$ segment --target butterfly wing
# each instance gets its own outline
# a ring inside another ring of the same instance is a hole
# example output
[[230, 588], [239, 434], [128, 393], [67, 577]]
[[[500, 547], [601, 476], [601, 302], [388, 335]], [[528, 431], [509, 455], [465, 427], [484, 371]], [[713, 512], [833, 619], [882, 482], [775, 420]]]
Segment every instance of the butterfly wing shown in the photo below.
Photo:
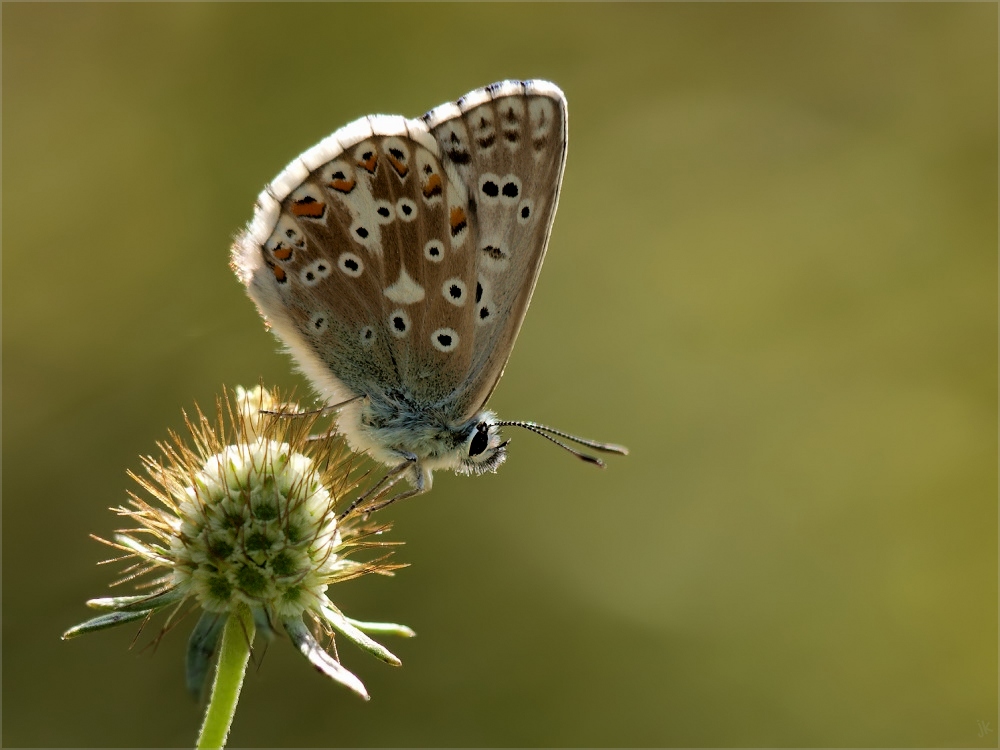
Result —
[[405, 394], [424, 405], [450, 396], [468, 374], [472, 359], [474, 256], [461, 250], [470, 231], [463, 212], [448, 209], [465, 201], [465, 192], [453, 184], [439, 160], [439, 148], [422, 121], [390, 116], [369, 116], [344, 127], [299, 157], [260, 194], [254, 220], [234, 245], [232, 265], [269, 325], [289, 349], [302, 370], [329, 400], [341, 400], [363, 393], [390, 402]]
[[483, 407], [499, 381], [524, 318], [543, 261], [559, 197], [567, 144], [567, 116], [565, 96], [556, 85], [543, 81], [504, 81], [469, 93], [455, 104], [441, 105], [422, 118], [441, 147], [442, 159], [468, 192], [468, 206], [474, 220], [471, 252], [475, 255], [476, 290], [474, 316], [475, 337], [468, 379], [456, 393], [456, 411], [466, 417]]
[[259, 196], [254, 218], [233, 246], [232, 265], [266, 321], [291, 352], [300, 368], [331, 403], [363, 393], [388, 404], [409, 401], [421, 410], [437, 410], [451, 418], [465, 418], [483, 405], [500, 377], [522, 321], [541, 264], [558, 197], [566, 143], [565, 101], [557, 87], [541, 82], [506, 82], [475, 91], [416, 120], [380, 115], [365, 117], [339, 130], [294, 160]]

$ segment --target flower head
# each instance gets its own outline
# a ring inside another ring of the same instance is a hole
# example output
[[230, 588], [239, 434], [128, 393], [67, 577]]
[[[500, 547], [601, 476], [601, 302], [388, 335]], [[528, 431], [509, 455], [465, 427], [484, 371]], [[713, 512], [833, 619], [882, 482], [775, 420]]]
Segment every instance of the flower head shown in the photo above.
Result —
[[342, 635], [384, 661], [397, 665], [399, 660], [365, 633], [413, 635], [405, 626], [359, 622], [343, 615], [326, 593], [331, 584], [371, 573], [388, 574], [402, 566], [386, 563], [387, 553], [363, 563], [348, 556], [359, 549], [391, 546], [377, 539], [389, 527], [370, 523], [359, 508], [338, 518], [337, 507], [358, 484], [352, 473], [352, 458], [341, 440], [331, 435], [310, 436], [320, 412], [304, 414], [293, 404], [283, 404], [278, 395], [258, 387], [249, 392], [241, 388], [217, 401], [217, 419], [213, 423], [198, 409], [194, 419], [184, 416], [193, 447], [172, 432], [170, 443], [160, 444], [164, 461], [144, 457], [145, 477], [130, 473], [149, 497], [131, 493], [128, 505], [114, 510], [138, 525], [102, 542], [125, 552], [123, 559], [133, 562], [119, 582], [139, 580], [140, 595], [94, 599], [88, 605], [108, 612], [68, 630], [65, 638], [149, 617], [161, 609], [173, 607], [169, 620], [194, 607], [203, 612], [188, 645], [188, 686], [200, 694], [226, 620], [241, 608], [249, 609], [256, 627], [269, 635], [282, 630], [318, 669], [367, 698], [364, 685], [321, 646], [315, 635]]

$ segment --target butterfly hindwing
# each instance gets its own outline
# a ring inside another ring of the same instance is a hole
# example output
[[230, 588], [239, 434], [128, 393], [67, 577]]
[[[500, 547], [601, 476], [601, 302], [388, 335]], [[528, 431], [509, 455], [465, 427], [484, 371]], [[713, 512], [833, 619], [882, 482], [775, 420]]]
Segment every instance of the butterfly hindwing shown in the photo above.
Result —
[[[474, 279], [473, 256], [461, 253], [455, 242], [461, 232], [453, 232], [447, 199], [456, 192], [438, 158], [437, 146], [421, 122], [375, 115], [345, 127], [310, 151], [328, 148], [314, 158], [323, 162], [305, 172], [311, 151], [302, 156], [304, 175], [279, 204], [273, 232], [258, 246], [252, 227], [238, 239], [233, 263], [266, 318], [306, 372], [330, 396], [345, 398], [360, 393], [409, 391], [422, 402], [438, 400], [454, 392], [468, 374], [472, 356], [471, 285]], [[281, 175], [258, 200], [266, 205], [280, 185]]]

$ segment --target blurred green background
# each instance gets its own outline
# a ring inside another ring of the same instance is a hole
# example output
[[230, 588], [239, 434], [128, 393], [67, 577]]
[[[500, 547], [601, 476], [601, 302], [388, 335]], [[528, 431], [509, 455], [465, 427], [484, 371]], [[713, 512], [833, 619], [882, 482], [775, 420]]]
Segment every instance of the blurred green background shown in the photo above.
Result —
[[87, 617], [84, 599], [104, 594], [114, 571], [93, 564], [108, 555], [87, 533], [107, 535], [120, 523], [108, 510], [132, 485], [125, 476], [194, 402], [209, 404], [223, 383], [301, 385], [226, 265], [230, 237], [250, 218], [255, 195], [292, 157], [351, 119], [373, 111], [415, 115], [484, 84], [508, 77], [549, 77], [568, 94], [571, 137], [563, 194], [545, 269], [504, 381], [491, 404], [504, 418], [530, 418], [633, 448], [604, 473], [579, 463], [539, 438], [515, 431], [508, 462], [497, 475], [471, 479], [439, 474], [432, 494], [390, 509], [407, 568], [395, 578], [344, 583], [333, 595], [355, 617], [406, 622], [420, 637], [390, 644], [405, 663], [393, 670], [344, 644], [340, 654], [374, 695], [368, 705], [316, 674], [285, 642], [273, 642], [245, 687], [231, 745], [763, 745], [996, 746], [997, 716], [997, 8], [995, 4], [708, 5], [8, 4], [3, 5], [3, 678], [5, 746], [191, 745], [201, 714], [182, 687], [187, 620], [154, 650], [127, 652], [134, 627], [60, 643], [61, 630]]

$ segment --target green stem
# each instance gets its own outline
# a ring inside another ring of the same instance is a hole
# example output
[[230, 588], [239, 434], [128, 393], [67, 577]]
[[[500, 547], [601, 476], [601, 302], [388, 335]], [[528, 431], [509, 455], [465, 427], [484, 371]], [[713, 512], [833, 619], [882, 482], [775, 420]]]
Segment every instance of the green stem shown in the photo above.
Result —
[[248, 607], [241, 604], [229, 615], [224, 629], [216, 673], [210, 700], [197, 744], [198, 750], [223, 748], [228, 736], [238, 701], [255, 633], [255, 625]]

